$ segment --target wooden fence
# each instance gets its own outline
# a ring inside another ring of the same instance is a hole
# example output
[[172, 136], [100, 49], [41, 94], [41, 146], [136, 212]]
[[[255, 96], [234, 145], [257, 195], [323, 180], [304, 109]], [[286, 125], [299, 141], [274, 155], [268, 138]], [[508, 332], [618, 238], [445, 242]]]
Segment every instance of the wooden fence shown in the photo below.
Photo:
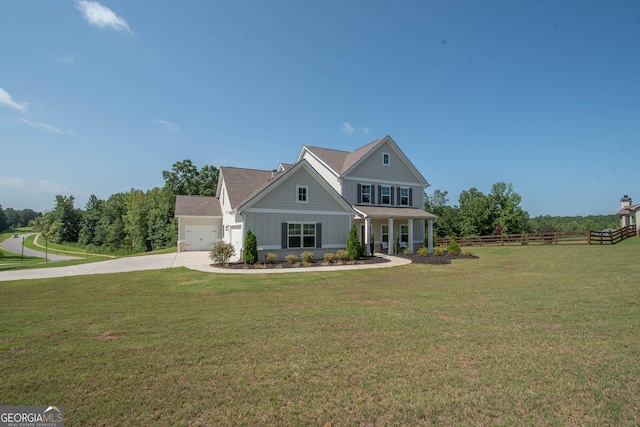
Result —
[[[480, 236], [462, 236], [455, 238], [460, 246], [474, 246], [497, 245], [501, 246], [510, 245], [563, 244], [615, 244], [629, 237], [637, 235], [635, 224], [615, 230], [599, 232], [594, 231], [552, 232], [534, 234], [532, 233], [500, 235]], [[445, 238], [436, 238], [435, 242], [437, 246], [447, 246], [452, 238], [449, 237]]]

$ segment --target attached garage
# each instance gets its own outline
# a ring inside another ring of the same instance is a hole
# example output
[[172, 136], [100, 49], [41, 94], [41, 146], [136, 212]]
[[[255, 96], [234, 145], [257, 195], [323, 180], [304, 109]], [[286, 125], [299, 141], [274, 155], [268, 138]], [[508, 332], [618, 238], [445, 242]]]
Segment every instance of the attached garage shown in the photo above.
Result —
[[194, 251], [210, 250], [213, 245], [218, 239], [218, 225], [190, 225], [185, 227], [185, 251]]
[[206, 251], [210, 250], [215, 242], [221, 238], [222, 216], [220, 206], [218, 199], [214, 197], [196, 196], [183, 196], [179, 195], [176, 199], [176, 206], [175, 215], [178, 219], [178, 239], [177, 246], [178, 252], [187, 251]]

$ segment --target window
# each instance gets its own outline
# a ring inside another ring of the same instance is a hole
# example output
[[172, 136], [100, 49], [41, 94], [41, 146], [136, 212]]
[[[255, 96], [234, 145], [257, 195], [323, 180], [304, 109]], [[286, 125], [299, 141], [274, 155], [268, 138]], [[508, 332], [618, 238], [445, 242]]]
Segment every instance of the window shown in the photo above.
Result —
[[390, 154], [388, 153], [382, 153], [382, 164], [386, 166], [390, 165]]
[[316, 248], [316, 223], [288, 223], [288, 248]]
[[372, 190], [372, 186], [370, 185], [362, 185], [361, 188], [361, 203], [366, 204], [370, 204], [372, 203], [371, 198]]
[[408, 229], [409, 229], [408, 225], [401, 225], [400, 230], [400, 242], [402, 247], [408, 247], [409, 237], [409, 233]]
[[382, 225], [381, 230], [381, 234], [382, 236], [383, 248], [385, 243], [388, 244], [389, 240], [389, 226], [387, 225]]
[[402, 206], [409, 206], [410, 204], [410, 193], [409, 188], [400, 188], [399, 191], [399, 200], [400, 200], [399, 204]]
[[308, 186], [304, 186], [298, 185], [297, 184], [296, 189], [297, 196], [296, 201], [298, 203], [308, 203]]
[[380, 204], [385, 205], [391, 205], [391, 197], [392, 199], [391, 192], [391, 187], [387, 186], [381, 186], [380, 189]]

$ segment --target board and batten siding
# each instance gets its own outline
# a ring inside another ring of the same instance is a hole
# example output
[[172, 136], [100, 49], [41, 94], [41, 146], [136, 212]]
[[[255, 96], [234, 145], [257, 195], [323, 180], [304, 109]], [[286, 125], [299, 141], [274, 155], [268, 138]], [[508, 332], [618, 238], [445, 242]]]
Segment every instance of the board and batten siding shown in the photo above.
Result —
[[268, 213], [260, 212], [252, 212], [252, 209], [248, 209], [245, 214], [246, 225], [256, 236], [257, 242], [259, 249], [279, 249], [282, 245], [282, 223], [293, 222], [301, 222], [318, 223], [322, 224], [322, 233], [321, 240], [323, 248], [344, 248], [351, 225], [351, 220], [352, 216], [346, 212], [342, 213], [338, 212], [326, 214], [316, 213], [305, 214], [301, 213], [279, 212]]

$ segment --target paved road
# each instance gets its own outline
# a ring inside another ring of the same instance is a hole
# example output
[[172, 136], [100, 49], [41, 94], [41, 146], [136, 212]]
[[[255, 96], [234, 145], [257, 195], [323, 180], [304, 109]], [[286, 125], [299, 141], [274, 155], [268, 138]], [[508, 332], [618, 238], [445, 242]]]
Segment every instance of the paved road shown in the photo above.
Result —
[[299, 273], [317, 271], [330, 271], [352, 269], [379, 268], [386, 268], [411, 263], [408, 259], [389, 256], [384, 256], [392, 261], [385, 263], [304, 268], [294, 270], [288, 269], [228, 269], [212, 267], [208, 251], [187, 252], [153, 255], [145, 255], [113, 259], [103, 261], [72, 266], [10, 271], [0, 271], [0, 281], [62, 277], [68, 276], [115, 273], [146, 270], [153, 270], [169, 268], [184, 267], [194, 270], [212, 273], [241, 274], [260, 274]]
[[[24, 248], [24, 255], [27, 256], [34, 257], [45, 258], [45, 252], [36, 251], [22, 246], [23, 239], [33, 234], [19, 234], [17, 239], [12, 237], [0, 243], [0, 247], [6, 251], [21, 254]], [[79, 257], [60, 255], [48, 253], [48, 259], [53, 261], [78, 259]]]

